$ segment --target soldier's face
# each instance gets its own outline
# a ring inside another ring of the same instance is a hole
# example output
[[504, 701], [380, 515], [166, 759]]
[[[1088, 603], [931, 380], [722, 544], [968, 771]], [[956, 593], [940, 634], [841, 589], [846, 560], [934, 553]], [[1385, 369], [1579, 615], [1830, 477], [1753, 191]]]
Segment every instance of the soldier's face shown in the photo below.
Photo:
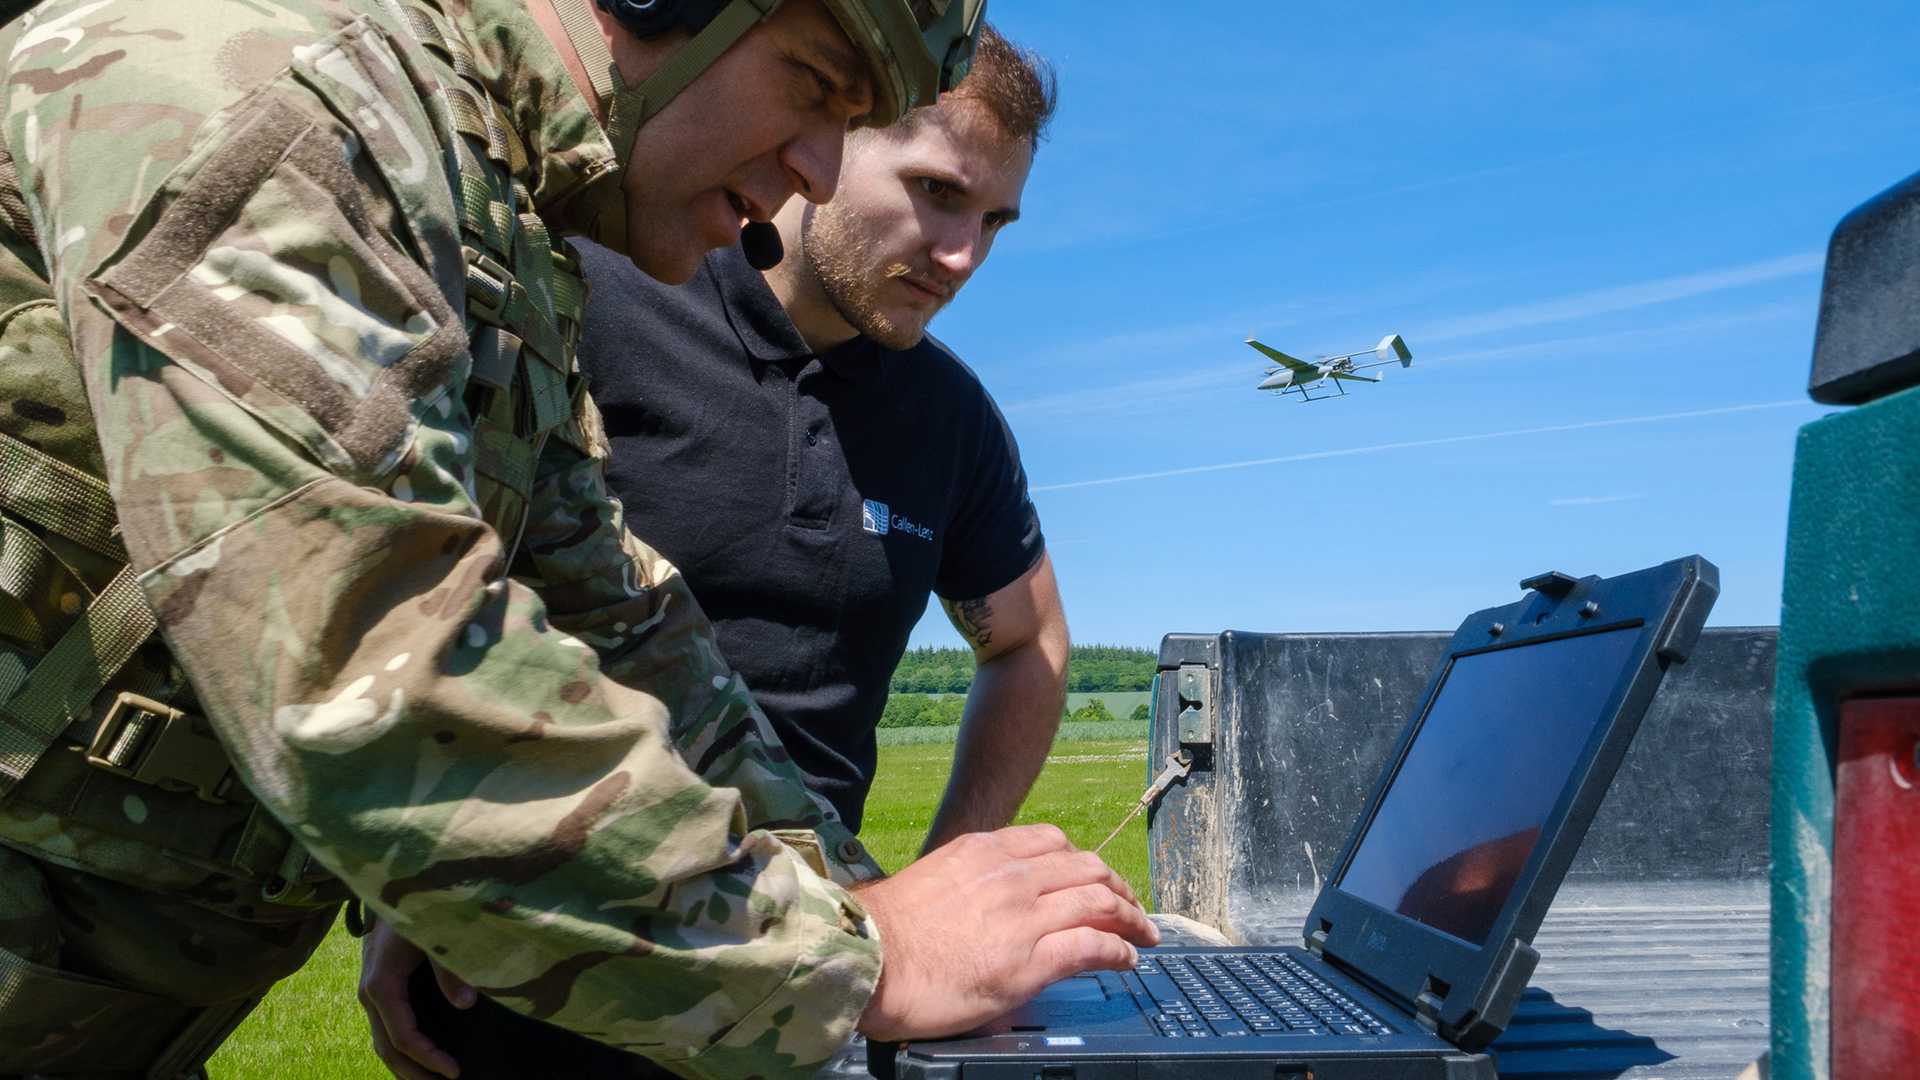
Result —
[[910, 347], [921, 339], [929, 322], [985, 261], [1001, 228], [1015, 220], [1032, 161], [1032, 146], [1024, 139], [1007, 139], [985, 110], [962, 99], [924, 111], [910, 129], [860, 134], [849, 151], [838, 195], [828, 205], [807, 208], [800, 227], [804, 272], [815, 278], [839, 316], [854, 330], [893, 350]]
[[629, 255], [637, 266], [658, 280], [675, 284], [689, 279], [706, 251], [736, 243], [746, 220], [769, 220], [793, 194], [818, 204], [832, 198], [839, 180], [846, 131], [871, 108], [868, 70], [834, 18], [818, 0], [788, 0], [766, 21], [747, 34], [638, 132], [624, 180]]

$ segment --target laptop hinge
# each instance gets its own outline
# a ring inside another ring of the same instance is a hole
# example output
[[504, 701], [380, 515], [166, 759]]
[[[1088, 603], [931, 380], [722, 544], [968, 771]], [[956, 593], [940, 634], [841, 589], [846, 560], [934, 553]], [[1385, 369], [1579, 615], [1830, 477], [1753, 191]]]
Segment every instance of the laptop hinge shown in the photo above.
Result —
[[1414, 1001], [1416, 1020], [1429, 1031], [1438, 1034], [1442, 1001], [1432, 990], [1426, 990], [1417, 995]]
[[1305, 938], [1305, 946], [1315, 957], [1325, 959], [1325, 947], [1328, 940], [1328, 931], [1324, 928], [1314, 930]]

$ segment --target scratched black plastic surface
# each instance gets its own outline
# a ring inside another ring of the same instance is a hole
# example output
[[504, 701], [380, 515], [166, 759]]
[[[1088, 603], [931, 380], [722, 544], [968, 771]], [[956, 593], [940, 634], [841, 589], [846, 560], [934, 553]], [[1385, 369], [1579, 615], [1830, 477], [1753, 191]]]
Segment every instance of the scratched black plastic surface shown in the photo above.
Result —
[[1920, 174], [1915, 174], [1860, 205], [1839, 223], [1829, 244], [1808, 393], [1819, 402], [1842, 404], [1862, 403], [1920, 383], [1920, 307], [1913, 300], [1920, 292], [1920, 260], [1913, 256], [1920, 247]]

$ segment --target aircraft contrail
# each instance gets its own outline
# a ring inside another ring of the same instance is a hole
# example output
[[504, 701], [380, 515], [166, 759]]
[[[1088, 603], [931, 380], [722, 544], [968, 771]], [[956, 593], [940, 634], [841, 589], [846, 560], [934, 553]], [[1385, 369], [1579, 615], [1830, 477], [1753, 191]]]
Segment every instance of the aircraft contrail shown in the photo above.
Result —
[[1587, 291], [1536, 302], [1515, 305], [1426, 325], [1408, 332], [1411, 339], [1425, 344], [1621, 312], [1819, 272], [1825, 266], [1825, 253], [1817, 249], [1744, 264]]
[[1165, 470], [1089, 480], [1034, 486], [1030, 490], [1035, 493], [1083, 488], [1265, 466], [1319, 460], [1374, 453], [1541, 434], [1556, 433], [1716, 416], [1797, 406], [1815, 407], [1815, 403], [1804, 399], [1792, 399], [1632, 417], [1605, 419], [1518, 429], [1378, 444], [1369, 446], [1306, 452], [1290, 455]]

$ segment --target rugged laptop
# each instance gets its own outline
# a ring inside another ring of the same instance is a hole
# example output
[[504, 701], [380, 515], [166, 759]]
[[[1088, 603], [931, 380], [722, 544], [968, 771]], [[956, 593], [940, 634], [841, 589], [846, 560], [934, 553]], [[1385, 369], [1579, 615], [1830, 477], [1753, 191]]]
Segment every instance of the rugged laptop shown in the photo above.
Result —
[[1493, 1080], [1495, 1062], [1482, 1051], [1501, 1033], [1539, 958], [1530, 944], [1668, 666], [1687, 657], [1718, 593], [1718, 568], [1695, 555], [1620, 577], [1575, 579], [1555, 572], [1524, 581], [1525, 599], [1470, 616], [1455, 634], [1304, 924], [1304, 947], [1170, 948], [1143, 950], [1135, 971], [1089, 973], [1055, 983], [1025, 1007], [964, 1038], [869, 1048], [869, 1068], [881, 1080], [1090, 1080], [1167, 1078]]

